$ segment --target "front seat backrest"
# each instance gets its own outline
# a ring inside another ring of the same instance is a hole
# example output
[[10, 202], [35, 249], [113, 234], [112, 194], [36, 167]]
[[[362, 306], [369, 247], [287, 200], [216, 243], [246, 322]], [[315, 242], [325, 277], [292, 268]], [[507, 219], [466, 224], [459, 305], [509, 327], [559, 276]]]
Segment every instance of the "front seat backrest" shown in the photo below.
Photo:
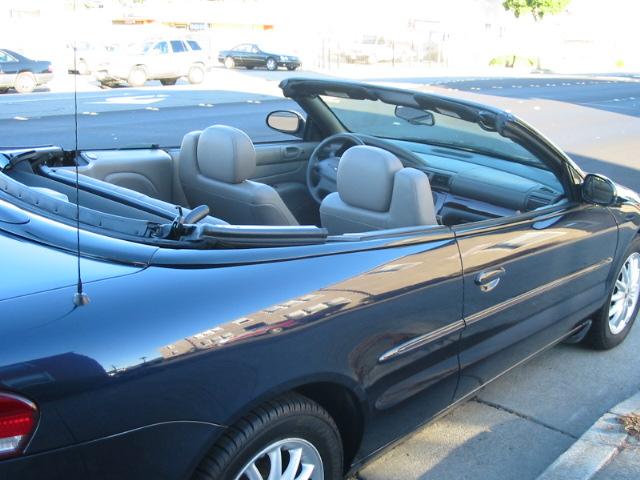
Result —
[[380, 148], [369, 146], [354, 146], [346, 151], [340, 159], [337, 176], [338, 191], [325, 197], [320, 207], [322, 225], [333, 235], [374, 230], [437, 224], [430, 184], [426, 174], [414, 168], [404, 168], [399, 159], [391, 153]]
[[256, 156], [255, 149], [249, 137], [239, 129], [222, 125], [214, 125], [203, 130], [188, 133], [183, 139], [179, 156], [179, 178], [188, 202], [190, 206], [207, 205], [210, 209], [211, 214], [236, 225], [299, 225], [278, 194], [271, 186], [248, 180], [254, 173], [256, 165]]

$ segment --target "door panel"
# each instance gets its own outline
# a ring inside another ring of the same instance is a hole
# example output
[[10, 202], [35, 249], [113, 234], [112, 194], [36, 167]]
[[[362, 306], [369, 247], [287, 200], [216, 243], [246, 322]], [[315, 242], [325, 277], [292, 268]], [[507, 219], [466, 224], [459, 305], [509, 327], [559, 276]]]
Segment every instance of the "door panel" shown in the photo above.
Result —
[[301, 224], [319, 224], [318, 206], [309, 194], [306, 184], [306, 170], [309, 156], [317, 144], [313, 142], [300, 142], [285, 144], [264, 144], [256, 145], [256, 170], [252, 180], [271, 185], [279, 194], [285, 204]]
[[466, 395], [511, 367], [566, 334], [604, 302], [606, 294], [605, 281], [609, 273], [617, 242], [617, 227], [610, 213], [605, 208], [583, 205], [573, 205], [511, 224], [506, 222], [497, 226], [462, 225], [456, 228], [464, 270], [464, 316], [467, 327], [462, 337], [460, 357], [462, 372], [457, 398]]
[[93, 151], [82, 152], [82, 157], [88, 164], [79, 167], [79, 172], [85, 175], [140, 192], [151, 197], [169, 202], [174, 204], [173, 185], [173, 168], [171, 156], [162, 150], [145, 150]]

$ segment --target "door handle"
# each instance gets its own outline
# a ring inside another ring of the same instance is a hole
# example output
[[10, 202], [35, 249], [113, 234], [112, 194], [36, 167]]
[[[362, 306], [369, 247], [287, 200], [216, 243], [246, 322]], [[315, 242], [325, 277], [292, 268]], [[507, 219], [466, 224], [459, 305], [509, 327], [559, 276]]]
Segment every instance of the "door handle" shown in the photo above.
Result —
[[475, 284], [480, 287], [483, 292], [488, 292], [494, 289], [499, 283], [502, 276], [505, 272], [505, 268], [500, 267], [499, 268], [483, 271], [477, 274], [474, 280]]

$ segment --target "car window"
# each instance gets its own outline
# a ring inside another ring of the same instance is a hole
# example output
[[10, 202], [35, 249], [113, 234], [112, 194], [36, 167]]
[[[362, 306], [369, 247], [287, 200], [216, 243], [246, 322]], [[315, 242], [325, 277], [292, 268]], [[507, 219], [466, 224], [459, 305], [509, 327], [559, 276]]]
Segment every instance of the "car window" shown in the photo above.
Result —
[[259, 49], [254, 45], [255, 46], [251, 46], [250, 52], [253, 53], [258, 53], [259, 51]]
[[191, 50], [195, 51], [199, 51], [202, 50], [202, 49], [198, 43], [198, 42], [192, 40], [188, 40], [187, 42], [191, 49]]
[[168, 54], [169, 52], [169, 47], [167, 42], [163, 41], [156, 44], [153, 48], [154, 51], [158, 51], [162, 54]]
[[6, 52], [2, 51], [0, 51], [0, 62], [16, 62], [17, 60], [12, 56]]
[[397, 140], [406, 140], [475, 150], [481, 153], [510, 158], [538, 166], [542, 168], [544, 164], [531, 153], [518, 144], [494, 131], [484, 129], [476, 123], [461, 119], [452, 112], [445, 113], [429, 112], [433, 117], [433, 123], [428, 125], [404, 120], [396, 114], [396, 105], [376, 100], [359, 100], [322, 95], [322, 99], [348, 130], [380, 137]]
[[186, 47], [182, 41], [174, 40], [172, 41], [171, 42], [171, 46], [173, 50], [174, 53], [181, 53], [186, 51]]

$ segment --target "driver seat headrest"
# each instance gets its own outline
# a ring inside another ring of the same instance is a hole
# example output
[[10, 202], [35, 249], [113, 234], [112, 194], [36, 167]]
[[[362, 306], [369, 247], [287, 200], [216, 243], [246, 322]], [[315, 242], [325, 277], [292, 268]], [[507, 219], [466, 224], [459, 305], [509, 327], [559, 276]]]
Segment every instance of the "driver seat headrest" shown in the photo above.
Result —
[[200, 172], [206, 177], [232, 184], [239, 184], [253, 176], [256, 166], [256, 153], [252, 141], [246, 133], [236, 128], [224, 125], [213, 125], [203, 130], [200, 135], [197, 146], [197, 162]]
[[347, 150], [340, 159], [337, 175], [337, 183], [338, 191], [325, 197], [320, 207], [322, 225], [334, 235], [384, 229], [428, 225], [437, 225], [434, 203], [428, 177], [424, 172], [413, 168], [405, 168], [395, 155], [381, 148], [369, 146], [354, 146]]

